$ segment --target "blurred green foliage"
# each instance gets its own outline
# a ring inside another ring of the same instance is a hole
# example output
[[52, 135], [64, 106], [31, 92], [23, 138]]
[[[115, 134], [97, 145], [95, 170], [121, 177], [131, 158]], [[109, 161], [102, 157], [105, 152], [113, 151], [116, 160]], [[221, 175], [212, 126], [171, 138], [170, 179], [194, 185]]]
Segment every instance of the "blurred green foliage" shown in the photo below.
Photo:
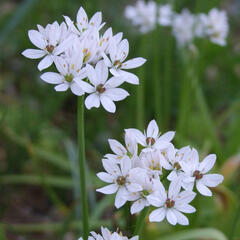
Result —
[[[120, 0], [86, 0], [82, 1], [72, 0], [43, 0], [39, 1], [31, 0], [20, 1], [4, 0], [0, 2], [0, 175], [0, 221], [3, 225], [0, 229], [1, 240], [6, 234], [11, 240], [23, 235], [27, 239], [62, 239], [68, 232], [74, 232], [81, 228], [81, 222], [75, 222], [75, 213], [80, 214], [75, 204], [79, 197], [74, 168], [76, 153], [76, 115], [77, 99], [69, 93], [56, 93], [52, 87], [40, 81], [40, 74], [36, 68], [37, 62], [24, 58], [20, 53], [25, 49], [31, 47], [27, 34], [27, 30], [36, 28], [36, 24], [45, 25], [56, 20], [62, 22], [62, 15], [75, 16], [80, 5], [84, 6], [89, 16], [97, 11], [102, 11], [104, 20], [108, 26], [112, 26], [115, 33], [122, 31], [130, 43], [130, 56], [143, 56], [148, 60], [144, 67], [137, 73], [144, 86], [144, 126], [156, 115], [154, 107], [154, 94], [159, 93], [159, 101], [160, 114], [158, 118], [161, 131], [178, 129], [175, 142], [180, 147], [188, 145], [198, 148], [202, 155], [212, 152], [218, 153], [218, 165], [216, 170], [225, 175], [225, 183], [214, 191], [214, 198], [198, 197], [193, 204], [197, 209], [197, 213], [190, 216], [190, 229], [216, 228], [232, 239], [240, 239], [240, 229], [239, 210], [240, 190], [239, 186], [240, 146], [240, 52], [239, 18], [240, 6], [239, 1], [201, 0], [190, 1], [186, 0], [177, 1], [176, 7], [178, 11], [185, 7], [194, 12], [206, 12], [213, 7], [221, 7], [228, 11], [231, 29], [227, 47], [220, 47], [206, 41], [196, 42], [196, 51], [188, 62], [184, 62], [169, 29], [161, 29], [143, 36], [125, 20], [123, 15], [125, 4], [133, 4], [134, 1]], [[113, 197], [94, 195], [95, 189], [101, 185], [94, 174], [101, 168], [101, 157], [109, 151], [107, 139], [112, 137], [122, 141], [123, 128], [135, 127], [138, 121], [136, 112], [137, 86], [125, 86], [131, 95], [125, 101], [117, 103], [117, 111], [114, 115], [106, 113], [102, 108], [86, 111], [86, 141], [88, 172], [88, 183], [92, 225], [95, 230], [105, 223], [115, 228], [117, 224], [124, 229], [124, 209], [117, 213], [113, 207]], [[145, 239], [226, 239], [216, 230], [204, 232], [194, 230], [184, 237], [185, 227], [178, 226], [172, 227], [165, 223], [153, 224], [146, 223]], [[187, 87], [187, 97], [189, 104], [183, 111], [179, 105], [180, 94]], [[189, 76], [187, 72], [193, 60], [195, 64], [194, 72]], [[154, 82], [157, 78], [160, 82], [156, 92]], [[179, 129], [177, 124], [180, 117], [184, 120]], [[184, 78], [188, 78], [187, 82], [184, 83]], [[169, 233], [174, 234], [165, 238]]]

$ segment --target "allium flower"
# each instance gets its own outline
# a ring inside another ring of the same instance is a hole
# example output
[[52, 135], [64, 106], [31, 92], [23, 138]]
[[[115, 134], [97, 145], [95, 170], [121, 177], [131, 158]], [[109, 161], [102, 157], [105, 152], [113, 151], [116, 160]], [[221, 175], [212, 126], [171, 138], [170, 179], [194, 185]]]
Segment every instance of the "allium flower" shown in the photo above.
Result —
[[137, 144], [134, 138], [127, 133], [125, 135], [125, 143], [126, 147], [125, 147], [120, 143], [117, 140], [111, 139], [108, 140], [110, 147], [114, 154], [106, 154], [105, 156], [106, 158], [110, 157], [116, 160], [117, 163], [120, 163], [123, 158], [127, 156], [130, 158], [134, 157], [137, 152]]
[[172, 23], [173, 18], [174, 14], [173, 9], [172, 11], [172, 6], [168, 4], [164, 5], [161, 5], [159, 8], [159, 14], [158, 23], [162, 26], [170, 26]]
[[[102, 227], [101, 228], [101, 234], [98, 234], [92, 231], [91, 234], [92, 235], [88, 237], [88, 240], [129, 240], [127, 239], [132, 240], [137, 240], [140, 238], [137, 236], [133, 236], [135, 237], [129, 238], [127, 237], [122, 235], [122, 233], [113, 232], [113, 233], [106, 228]], [[79, 240], [84, 240], [81, 238], [79, 238]]]
[[102, 160], [103, 166], [106, 171], [106, 174], [105, 172], [101, 172], [96, 175], [104, 182], [110, 183], [110, 185], [104, 187], [99, 189], [97, 189], [97, 191], [105, 194], [112, 194], [117, 192], [115, 200], [115, 204], [116, 208], [119, 208], [123, 206], [126, 202], [129, 195], [129, 191], [133, 192], [137, 191], [141, 191], [142, 187], [138, 184], [132, 183], [131, 182], [129, 178], [129, 172], [132, 168], [132, 164], [131, 160], [127, 157], [126, 157], [121, 160], [120, 164], [118, 164], [110, 159], [104, 159]]
[[191, 43], [194, 37], [194, 26], [195, 20], [194, 15], [191, 14], [188, 10], [184, 9], [180, 14], [176, 14], [173, 21], [172, 26], [173, 24], [173, 33], [177, 40], [178, 46], [181, 47], [186, 45], [187, 44]]
[[166, 149], [169, 145], [175, 134], [175, 132], [171, 131], [168, 132], [160, 136], [159, 129], [155, 120], [152, 120], [149, 124], [147, 128], [147, 131], [143, 133], [140, 130], [136, 129], [126, 129], [125, 131], [132, 135], [140, 145], [141, 145], [147, 148], [142, 151], [148, 151], [154, 149], [162, 149], [160, 150]]
[[212, 196], [212, 192], [211, 191], [208, 187], [215, 187], [223, 182], [223, 176], [219, 174], [207, 174], [213, 167], [216, 161], [216, 156], [215, 154], [211, 154], [204, 158], [202, 162], [199, 162], [199, 157], [197, 151], [195, 150], [196, 154], [194, 154], [192, 158], [190, 158], [188, 162], [180, 162], [181, 167], [185, 174], [185, 178], [181, 181], [186, 184], [182, 186], [186, 189], [191, 190], [192, 190], [194, 186], [195, 181], [196, 183], [196, 187], [199, 192], [200, 193], [205, 196]]
[[65, 23], [61, 23], [61, 25], [60, 25], [56, 22], [52, 23], [54, 24], [48, 24], [45, 29], [41, 25], [37, 25], [39, 31], [35, 30], [30, 30], [28, 31], [28, 35], [30, 40], [34, 45], [40, 49], [41, 50], [35, 49], [28, 49], [22, 52], [23, 55], [28, 58], [32, 59], [36, 59], [44, 57], [38, 64], [38, 68], [40, 71], [47, 68], [52, 65], [53, 62], [56, 56], [60, 55], [62, 53], [71, 45], [72, 37], [69, 33]]
[[146, 169], [140, 168], [135, 168], [130, 170], [129, 175], [129, 179], [132, 184], [135, 184], [141, 186], [141, 191], [140, 189], [132, 191], [132, 190], [128, 193], [129, 201], [134, 201], [134, 202], [131, 207], [130, 212], [131, 210], [131, 214], [134, 214], [140, 211], [145, 207], [150, 205], [149, 200], [148, 202], [147, 196], [154, 192], [157, 188], [158, 186], [157, 182], [159, 181], [159, 177], [158, 179], [153, 179], [148, 173]]
[[193, 200], [196, 195], [194, 192], [188, 191], [184, 191], [180, 192], [181, 188], [180, 184], [176, 182], [171, 182], [168, 192], [166, 193], [165, 189], [161, 182], [159, 182], [158, 191], [156, 191], [152, 194], [147, 197], [150, 204], [158, 208], [157, 210], [152, 211], [149, 217], [150, 222], [161, 222], [166, 217], [169, 223], [173, 225], [179, 224], [184, 225], [188, 225], [189, 223], [188, 218], [181, 213], [192, 213], [196, 211], [196, 209], [188, 204]]
[[130, 94], [125, 90], [117, 87], [121, 85], [123, 81], [121, 78], [113, 77], [108, 80], [108, 69], [102, 60], [97, 63], [95, 70], [91, 65], [87, 65], [87, 72], [90, 83], [82, 82], [81, 86], [85, 92], [90, 93], [90, 95], [86, 98], [85, 102], [85, 106], [89, 109], [93, 107], [99, 107], [101, 103], [105, 109], [109, 112], [114, 113], [116, 108], [114, 101], [120, 101], [127, 97]]
[[140, 27], [140, 31], [143, 33], [146, 33], [154, 29], [155, 28], [157, 11], [157, 7], [155, 2], [154, 1], [150, 1], [147, 3], [141, 0], [139, 0], [138, 2], [137, 0], [136, 6], [127, 6], [125, 10], [125, 17], [130, 20], [132, 21], [133, 25], [138, 26]]
[[72, 93], [79, 96], [84, 94], [84, 92], [81, 87], [80, 83], [83, 82], [80, 80], [86, 77], [86, 69], [82, 67], [83, 56], [81, 52], [77, 52], [69, 58], [56, 57], [55, 59], [55, 63], [56, 67], [59, 72], [60, 73], [51, 72], [47, 72], [41, 75], [40, 78], [44, 81], [51, 84], [56, 84], [55, 90], [58, 91], [65, 91], [69, 88], [71, 89]]
[[125, 81], [132, 84], [139, 84], [139, 80], [137, 76], [134, 74], [123, 70], [132, 69], [142, 66], [146, 61], [145, 59], [140, 57], [132, 59], [125, 61], [128, 55], [129, 51], [129, 43], [127, 39], [124, 39], [120, 42], [119, 43], [113, 38], [109, 47], [110, 59], [104, 54], [103, 55], [105, 62], [106, 65], [110, 68], [110, 72], [116, 77], [120, 77]]
[[208, 13], [206, 27], [207, 27], [206, 32], [212, 42], [223, 46], [226, 45], [226, 38], [228, 34], [228, 31], [229, 29], [227, 16], [225, 11], [219, 11], [218, 9], [214, 8]]

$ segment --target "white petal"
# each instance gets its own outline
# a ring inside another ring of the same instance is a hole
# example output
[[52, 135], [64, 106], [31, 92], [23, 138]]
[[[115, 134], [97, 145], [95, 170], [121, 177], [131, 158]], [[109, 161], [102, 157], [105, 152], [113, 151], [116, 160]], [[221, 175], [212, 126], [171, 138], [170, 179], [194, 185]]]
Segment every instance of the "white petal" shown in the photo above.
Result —
[[103, 181], [109, 183], [113, 183], [114, 179], [112, 175], [104, 172], [101, 172], [97, 174], [97, 177]]
[[115, 193], [118, 189], [118, 185], [116, 184], [111, 184], [109, 185], [96, 190], [98, 192], [100, 192], [104, 194], [111, 194]]
[[144, 209], [146, 201], [145, 203], [145, 200], [141, 199], [136, 201], [132, 204], [132, 205], [130, 210], [131, 214], [135, 214], [135, 213], [139, 212]]
[[114, 103], [109, 97], [101, 95], [100, 98], [101, 104], [103, 105], [104, 109], [108, 111], [109, 112], [114, 113], [116, 111], [116, 107]]
[[100, 101], [99, 96], [95, 93], [93, 93], [89, 95], [85, 100], [85, 105], [87, 109], [92, 109], [90, 108], [94, 107], [98, 108], [100, 105]]
[[114, 68], [111, 68], [110, 71], [112, 75], [116, 77], [120, 77], [121, 76], [120, 72], [121, 71]]
[[84, 91], [87, 93], [92, 93], [96, 91], [94, 87], [88, 83], [84, 81], [77, 79], [76, 81], [82, 89]]
[[57, 85], [55, 88], [56, 91], [61, 91], [59, 92], [66, 91], [69, 87], [69, 85], [67, 83], [64, 83]]
[[177, 224], [177, 218], [173, 210], [171, 209], [167, 209], [167, 211], [166, 215], [167, 219], [170, 224], [175, 225]]
[[48, 55], [46, 56], [40, 61], [38, 65], [38, 69], [41, 71], [47, 68], [52, 65], [53, 61], [52, 57]]
[[159, 131], [158, 125], [157, 124], [155, 120], [152, 120], [149, 124], [147, 128], [147, 137], [151, 137], [155, 139], [157, 138]]
[[178, 206], [177, 207], [175, 203], [175, 207], [178, 211], [186, 213], [191, 213], [196, 212], [196, 209], [192, 206], [188, 204], [183, 204]]
[[118, 61], [123, 62], [126, 58], [128, 56], [129, 50], [129, 43], [127, 39], [123, 39], [119, 44], [117, 47], [117, 60], [120, 60]]
[[104, 84], [106, 81], [108, 77], [108, 68], [105, 64], [103, 60], [101, 61], [99, 61], [96, 66], [95, 69], [96, 73], [96, 77], [98, 78], [100, 83]]
[[197, 194], [191, 191], [182, 191], [182, 193], [181, 191], [177, 197], [177, 199], [175, 199], [175, 205], [178, 206], [185, 204], [186, 204], [190, 203], [195, 197], [196, 195]]
[[87, 22], [88, 24], [88, 19], [87, 15], [85, 11], [81, 6], [79, 10], [78, 9], [77, 18], [77, 23], [80, 27], [81, 25], [80, 30], [81, 30], [85, 28], [86, 28]]
[[216, 161], [216, 156], [215, 154], [211, 154], [209, 155], [205, 158], [204, 159], [201, 163], [200, 161], [199, 170], [200, 172], [204, 174], [211, 170], [213, 167]]
[[80, 96], [84, 94], [84, 92], [80, 86], [79, 86], [77, 82], [73, 82], [70, 86], [72, 93], [78, 96]]
[[105, 170], [109, 173], [115, 175], [113, 174], [120, 175], [121, 175], [120, 169], [119, 169], [118, 165], [114, 162], [108, 159], [102, 159], [102, 163]]
[[160, 208], [151, 212], [151, 214], [149, 216], [149, 221], [152, 222], [160, 222], [165, 218], [166, 214], [166, 209], [162, 207], [163, 208]]
[[91, 83], [95, 86], [96, 86], [100, 83], [100, 79], [97, 78], [95, 70], [91, 65], [87, 65], [86, 69], [87, 71], [87, 75]]
[[161, 200], [163, 199], [156, 196], [154, 194], [152, 195], [147, 196], [147, 199], [150, 204], [156, 207], [160, 207], [164, 205], [165, 201]]
[[118, 70], [119, 76], [120, 77], [121, 77], [123, 81], [127, 82], [131, 84], [137, 85], [139, 84], [139, 80], [138, 76], [135, 75], [135, 74], [121, 70], [119, 72]]
[[175, 201], [176, 195], [177, 197], [181, 189], [181, 181], [179, 180], [175, 180], [177, 181], [172, 181], [169, 186], [168, 195], [168, 196], [170, 199], [174, 199]]
[[159, 140], [168, 142], [172, 141], [173, 137], [174, 139], [175, 132], [174, 131], [170, 131], [164, 134], [159, 137]]
[[143, 65], [146, 61], [146, 59], [139, 57], [137, 58], [131, 59], [122, 64], [122, 67], [120, 68], [125, 69], [131, 69], [139, 67]]
[[62, 57], [54, 57], [54, 61], [57, 69], [63, 76], [67, 75], [69, 73], [68, 70], [68, 64], [66, 60]]
[[146, 139], [144, 135], [140, 130], [131, 128], [129, 129], [125, 129], [125, 132], [127, 132], [135, 138], [137, 142], [143, 146], [147, 145], [146, 144]]
[[218, 174], [206, 174], [206, 176], [205, 174], [201, 180], [201, 182], [205, 185], [209, 187], [215, 187], [222, 183], [224, 179], [224, 177], [222, 175]]
[[105, 88], [115, 88], [119, 86], [123, 83], [122, 79], [118, 77], [113, 77], [109, 79], [104, 85]]
[[96, 12], [92, 17], [89, 23], [90, 25], [96, 27], [100, 26], [100, 25], [102, 21], [102, 13], [100, 12]]
[[41, 49], [44, 49], [46, 46], [46, 42], [45, 42], [42, 34], [35, 30], [29, 30], [28, 33], [29, 38], [32, 43], [37, 47]]
[[125, 148], [122, 144], [117, 141], [113, 139], [109, 139], [108, 141], [111, 149], [115, 154], [122, 156], [126, 154], [127, 152]]
[[122, 175], [125, 176], [128, 174], [131, 168], [132, 164], [131, 159], [129, 157], [125, 156], [121, 161], [120, 163]]
[[181, 225], [189, 225], [189, 223], [188, 218], [181, 213], [174, 209], [173, 208], [174, 213], [177, 218], [177, 222]]
[[196, 182], [196, 187], [200, 194], [204, 195], [205, 196], [212, 196], [212, 193], [208, 187], [207, 187], [199, 181]]
[[125, 193], [125, 189], [126, 188], [123, 187], [119, 188], [119, 189], [116, 195], [115, 202], [115, 207], [118, 208], [122, 207], [126, 202], [127, 201]]
[[104, 94], [108, 97], [114, 101], [120, 101], [124, 99], [128, 96], [129, 96], [129, 93], [125, 90], [121, 88], [115, 88], [111, 89], [107, 89]]
[[58, 84], [63, 83], [64, 79], [65, 78], [61, 75], [57, 73], [53, 72], [47, 72], [43, 74], [40, 77], [42, 80], [48, 83], [53, 84]]
[[46, 55], [45, 51], [36, 49], [28, 49], [22, 52], [23, 57], [24, 56], [31, 59], [36, 59], [41, 58]]

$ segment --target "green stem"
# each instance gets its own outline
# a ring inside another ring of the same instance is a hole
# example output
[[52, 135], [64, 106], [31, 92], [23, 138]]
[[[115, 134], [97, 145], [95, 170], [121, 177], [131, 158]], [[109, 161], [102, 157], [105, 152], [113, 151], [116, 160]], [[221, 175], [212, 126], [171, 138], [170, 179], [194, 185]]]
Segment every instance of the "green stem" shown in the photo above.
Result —
[[77, 115], [78, 121], [78, 150], [79, 168], [80, 176], [81, 196], [81, 204], [82, 212], [83, 232], [83, 239], [86, 240], [88, 239], [89, 228], [88, 213], [88, 201], [86, 187], [86, 173], [85, 152], [85, 146], [84, 125], [84, 96], [79, 96], [78, 99]]
[[136, 228], [135, 226], [134, 236], [137, 235], [141, 235], [142, 230], [144, 225], [145, 219], [149, 209], [149, 207], [145, 207], [141, 212], [137, 219]]

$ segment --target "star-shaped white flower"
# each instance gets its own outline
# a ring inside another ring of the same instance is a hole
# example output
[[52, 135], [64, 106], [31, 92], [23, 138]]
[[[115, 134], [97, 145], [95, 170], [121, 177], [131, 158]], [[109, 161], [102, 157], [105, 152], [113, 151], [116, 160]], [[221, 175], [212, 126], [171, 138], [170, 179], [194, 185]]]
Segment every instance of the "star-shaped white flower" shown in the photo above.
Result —
[[117, 88], [124, 82], [119, 78], [113, 77], [108, 80], [108, 69], [103, 60], [97, 63], [95, 70], [91, 65], [87, 65], [87, 72], [90, 83], [82, 83], [82, 87], [84, 91], [90, 94], [86, 99], [85, 104], [88, 110], [94, 107], [98, 108], [101, 103], [105, 109], [109, 112], [113, 113], [116, 111], [116, 107], [113, 101], [120, 101], [126, 98], [129, 94], [127, 91], [121, 88]]
[[184, 191], [180, 192], [182, 186], [177, 182], [171, 182], [169, 189], [167, 194], [165, 189], [161, 182], [159, 182], [158, 191], [155, 191], [151, 196], [150, 194], [147, 198], [150, 204], [158, 208], [157, 210], [152, 211], [149, 217], [149, 222], [159, 222], [163, 221], [166, 216], [169, 223], [173, 225], [179, 224], [182, 225], [188, 225], [189, 222], [186, 216], [181, 213], [192, 213], [196, 211], [196, 209], [188, 204], [193, 200], [196, 195], [193, 191]]
[[103, 53], [103, 57], [106, 65], [110, 68], [110, 72], [115, 76], [117, 77], [121, 77], [124, 81], [133, 84], [139, 84], [139, 78], [134, 74], [128, 72], [124, 70], [133, 69], [142, 66], [146, 61], [146, 59], [140, 57], [132, 59], [125, 61], [128, 55], [129, 51], [129, 43], [127, 39], [123, 39], [120, 43], [115, 40], [117, 39], [113, 38], [109, 45], [109, 49], [110, 59]]
[[86, 69], [82, 68], [82, 64], [83, 56], [81, 52], [81, 51], [74, 53], [74, 55], [70, 58], [55, 57], [55, 64], [57, 69], [59, 73], [53, 72], [47, 72], [41, 75], [40, 78], [44, 81], [51, 84], [56, 84], [55, 90], [58, 91], [65, 91], [69, 88], [71, 89], [72, 93], [79, 96], [84, 94], [84, 92], [80, 84], [82, 79], [86, 77]]
[[170, 142], [171, 142], [176, 132], [170, 131], [162, 135], [160, 135], [158, 126], [155, 120], [152, 120], [149, 124], [147, 128], [147, 131], [143, 133], [140, 130], [131, 128], [129, 129], [124, 130], [133, 136], [139, 144], [147, 148], [145, 149], [142, 150], [145, 151], [146, 151], [154, 149], [158, 149], [162, 150], [165, 149], [170, 146]]
[[30, 40], [35, 46], [40, 49], [28, 49], [22, 52], [23, 55], [28, 58], [33, 59], [43, 58], [38, 65], [38, 69], [41, 71], [51, 66], [56, 56], [60, 55], [62, 53], [71, 46], [71, 42], [73, 38], [73, 36], [69, 34], [68, 30], [65, 23], [63, 23], [60, 25], [56, 22], [52, 23], [54, 24], [49, 24], [44, 28], [38, 24], [38, 30], [29, 30], [28, 35]]
[[196, 155], [187, 162], [180, 162], [181, 167], [185, 174], [185, 178], [182, 180], [184, 184], [183, 186], [185, 189], [192, 190], [194, 186], [194, 183], [196, 183], [196, 187], [199, 193], [205, 196], [212, 196], [212, 192], [211, 191], [208, 187], [215, 187], [222, 183], [224, 179], [223, 175], [217, 174], [207, 174], [213, 167], [216, 161], [216, 156], [215, 154], [211, 154], [204, 158], [202, 162], [199, 162], [199, 158], [198, 154], [194, 154]]

